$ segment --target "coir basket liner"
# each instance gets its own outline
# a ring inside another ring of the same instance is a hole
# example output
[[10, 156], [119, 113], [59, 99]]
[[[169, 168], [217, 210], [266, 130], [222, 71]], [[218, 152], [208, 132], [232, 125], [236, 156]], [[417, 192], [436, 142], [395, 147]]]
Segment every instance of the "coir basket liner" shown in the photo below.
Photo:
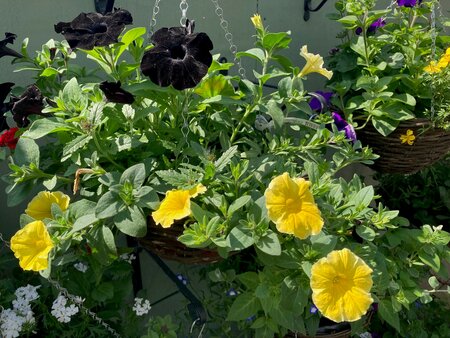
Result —
[[161, 258], [176, 261], [187, 264], [203, 264], [216, 262], [222, 259], [218, 252], [216, 250], [204, 248], [200, 249], [187, 247], [176, 239], [183, 233], [183, 221], [177, 221], [169, 228], [164, 228], [159, 225], [156, 225], [154, 221], [151, 217], [147, 217], [147, 233], [145, 237], [138, 239], [140, 246], [152, 252]]
[[[394, 132], [387, 136], [383, 136], [370, 124], [356, 134], [364, 145], [369, 145], [380, 158], [375, 161], [373, 168], [379, 172], [384, 173], [388, 173], [411, 174], [431, 165], [443, 157], [450, 152], [450, 132], [437, 128], [433, 128], [427, 119], [415, 119], [401, 122]], [[400, 136], [406, 134], [408, 129], [412, 130], [415, 136], [414, 144], [410, 145], [406, 143], [401, 143]]]

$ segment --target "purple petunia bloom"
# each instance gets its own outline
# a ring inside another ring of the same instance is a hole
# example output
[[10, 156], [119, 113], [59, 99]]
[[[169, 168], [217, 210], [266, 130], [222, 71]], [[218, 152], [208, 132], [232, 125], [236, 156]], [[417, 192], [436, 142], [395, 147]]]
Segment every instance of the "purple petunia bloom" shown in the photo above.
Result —
[[316, 314], [318, 312], [318, 308], [314, 305], [311, 305], [310, 309], [310, 313], [312, 314]]
[[313, 97], [312, 98], [309, 102], [309, 104], [310, 108], [314, 111], [321, 111], [328, 107], [329, 107], [330, 101], [333, 95], [333, 92], [329, 92], [317, 91], [316, 92], [309, 94]]
[[[386, 21], [382, 18], [380, 18], [376, 20], [368, 27], [367, 32], [368, 34], [373, 33], [375, 33], [377, 29], [382, 27], [386, 25]], [[362, 33], [362, 29], [363, 28], [359, 27], [355, 30], [355, 34], [357, 35], [361, 35]]]
[[422, 0], [397, 0], [397, 4], [398, 6], [409, 7], [413, 7], [417, 5], [418, 4], [420, 5], [422, 2]]
[[344, 131], [345, 133], [346, 138], [353, 141], [356, 141], [357, 137], [356, 138], [356, 133], [353, 126], [343, 119], [337, 112], [332, 112], [332, 117], [336, 126], [339, 131]]

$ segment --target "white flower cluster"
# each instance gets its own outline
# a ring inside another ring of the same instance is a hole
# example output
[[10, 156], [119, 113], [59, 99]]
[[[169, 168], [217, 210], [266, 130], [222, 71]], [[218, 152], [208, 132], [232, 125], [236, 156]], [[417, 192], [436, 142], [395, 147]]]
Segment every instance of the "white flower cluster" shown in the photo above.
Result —
[[129, 264], [133, 263], [131, 262], [136, 259], [136, 255], [133, 253], [129, 254], [125, 253], [125, 254], [120, 255], [120, 259], [121, 259], [128, 262]]
[[88, 270], [88, 265], [85, 264], [81, 262], [78, 262], [73, 265], [75, 269], [76, 269], [81, 272], [84, 273]]
[[30, 302], [39, 298], [37, 290], [40, 286], [27, 285], [27, 286], [18, 288], [15, 292], [16, 299], [12, 301], [13, 309], [4, 309], [0, 314], [0, 336], [4, 338], [12, 338], [19, 337], [21, 331], [25, 325], [32, 326], [35, 322], [33, 311], [32, 311]]
[[147, 314], [151, 308], [151, 306], [149, 300], [141, 298], [135, 298], [134, 300], [135, 302], [133, 308], [132, 308], [134, 312], [135, 312], [137, 316], [141, 316]]
[[79, 312], [79, 308], [74, 304], [72, 304], [68, 306], [66, 306], [67, 302], [67, 298], [61, 294], [60, 293], [53, 303], [51, 313], [58, 321], [62, 323], [66, 323], [70, 322], [72, 316], [77, 313]]

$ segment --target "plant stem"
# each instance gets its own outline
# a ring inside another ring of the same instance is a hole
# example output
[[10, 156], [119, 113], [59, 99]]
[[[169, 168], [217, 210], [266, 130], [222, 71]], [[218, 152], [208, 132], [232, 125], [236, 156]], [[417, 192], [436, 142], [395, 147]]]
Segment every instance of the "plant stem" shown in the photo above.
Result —
[[125, 169], [123, 166], [112, 159], [107, 152], [104, 151], [98, 140], [95, 129], [92, 134], [94, 141], [95, 144], [100, 153], [110, 162], [122, 170], [126, 170]]

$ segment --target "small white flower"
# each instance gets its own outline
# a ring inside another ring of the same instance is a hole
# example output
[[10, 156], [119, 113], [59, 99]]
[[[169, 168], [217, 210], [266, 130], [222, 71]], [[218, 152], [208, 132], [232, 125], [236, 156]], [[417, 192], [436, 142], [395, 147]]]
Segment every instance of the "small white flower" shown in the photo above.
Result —
[[76, 269], [81, 272], [84, 273], [88, 270], [88, 265], [85, 264], [81, 262], [78, 262], [73, 265], [75, 269]]
[[72, 316], [77, 313], [79, 312], [79, 308], [74, 304], [72, 304], [66, 307], [67, 301], [67, 300], [64, 296], [60, 294], [55, 300], [52, 305], [52, 309], [51, 313], [58, 321], [62, 323], [66, 323], [70, 322]]
[[121, 259], [128, 262], [129, 264], [133, 263], [131, 262], [136, 259], [136, 255], [133, 253], [129, 254], [125, 253], [125, 254], [120, 255], [120, 259]]
[[147, 314], [151, 308], [151, 306], [149, 300], [140, 298], [135, 298], [134, 300], [135, 302], [133, 308], [132, 308], [135, 312], [137, 316], [141, 316]]
[[0, 314], [0, 329], [1, 337], [6, 338], [12, 338], [19, 337], [22, 327], [25, 321], [25, 317], [18, 315], [14, 310], [10, 309], [5, 309]]
[[26, 315], [30, 310], [31, 312], [31, 305], [26, 299], [22, 298], [17, 298], [17, 299], [12, 301], [13, 308], [15, 312], [21, 315]]
[[363, 332], [365, 333], [362, 333], [358, 336], [361, 338], [370, 338], [372, 337], [371, 333], [367, 332]]
[[39, 294], [37, 293], [37, 289], [41, 287], [41, 285], [36, 286], [28, 285], [24, 287], [19, 287], [15, 292], [16, 297], [19, 301], [19, 298], [24, 300], [26, 302], [30, 302], [39, 298]]

